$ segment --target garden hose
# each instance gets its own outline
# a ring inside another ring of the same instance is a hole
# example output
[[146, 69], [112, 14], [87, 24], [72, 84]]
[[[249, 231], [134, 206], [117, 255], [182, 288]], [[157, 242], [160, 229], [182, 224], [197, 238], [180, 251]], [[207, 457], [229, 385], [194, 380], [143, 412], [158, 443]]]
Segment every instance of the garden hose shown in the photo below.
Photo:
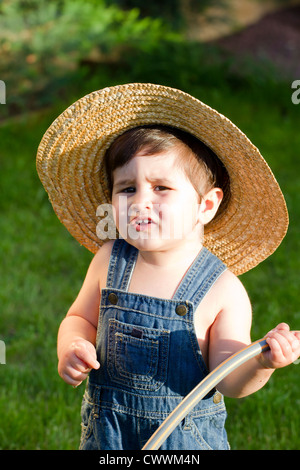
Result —
[[220, 364], [199, 383], [182, 401], [170, 414], [150, 438], [142, 449], [143, 450], [156, 450], [160, 448], [163, 443], [176, 427], [191, 410], [195, 407], [197, 403], [213, 389], [224, 378], [234, 370], [245, 362], [260, 354], [261, 352], [270, 349], [265, 339], [262, 339], [252, 343], [243, 349], [232, 355]]

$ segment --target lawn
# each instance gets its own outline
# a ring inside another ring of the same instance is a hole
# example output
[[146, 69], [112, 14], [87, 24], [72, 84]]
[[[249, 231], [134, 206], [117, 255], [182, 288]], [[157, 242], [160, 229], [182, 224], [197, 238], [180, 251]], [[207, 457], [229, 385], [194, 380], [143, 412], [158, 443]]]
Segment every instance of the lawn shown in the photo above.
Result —
[[[56, 343], [57, 328], [79, 289], [92, 255], [74, 240], [56, 218], [36, 173], [35, 156], [38, 143], [49, 124], [65, 107], [63, 103], [56, 103], [52, 107], [33, 114], [29, 113], [1, 124], [0, 175], [1, 236], [0, 240], [1, 264], [0, 298], [1, 302], [0, 339], [6, 344], [6, 364], [0, 364], [0, 449], [78, 449], [80, 433], [80, 408], [83, 386], [74, 389], [63, 382], [57, 374]], [[160, 82], [185, 89], [226, 115], [242, 129], [259, 148], [273, 170], [285, 194], [290, 214], [290, 228], [285, 240], [274, 255], [258, 267], [241, 277], [249, 293], [253, 307], [252, 340], [260, 338], [280, 321], [285, 321], [294, 329], [300, 329], [300, 309], [298, 305], [299, 273], [300, 161], [299, 157], [300, 139], [299, 128], [300, 108], [292, 104], [289, 83], [282, 83], [272, 87], [254, 82], [250, 87], [224, 83], [214, 75], [210, 85], [209, 77], [198, 83], [194, 76], [187, 82], [188, 70], [183, 76], [162, 75]], [[299, 381], [300, 364], [295, 364], [276, 372], [264, 389], [242, 400], [226, 399], [229, 417], [227, 429], [232, 449], [296, 449], [300, 448]], [[128, 80], [120, 73], [120, 81], [151, 80], [152, 76], [135, 68]], [[87, 91], [89, 85], [85, 83], [79, 96]]]

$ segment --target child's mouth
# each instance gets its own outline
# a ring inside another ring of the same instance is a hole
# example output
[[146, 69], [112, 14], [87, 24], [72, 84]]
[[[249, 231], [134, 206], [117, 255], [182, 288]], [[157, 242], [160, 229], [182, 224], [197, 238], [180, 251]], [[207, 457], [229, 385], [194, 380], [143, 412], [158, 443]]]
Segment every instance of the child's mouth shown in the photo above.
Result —
[[129, 223], [134, 227], [137, 232], [145, 231], [149, 229], [153, 223], [152, 219], [148, 217], [140, 218], [141, 217], [136, 217]]
[[148, 229], [152, 223], [152, 220], [150, 218], [146, 218], [144, 219], [137, 219], [135, 223], [137, 232], [138, 231], [144, 231]]

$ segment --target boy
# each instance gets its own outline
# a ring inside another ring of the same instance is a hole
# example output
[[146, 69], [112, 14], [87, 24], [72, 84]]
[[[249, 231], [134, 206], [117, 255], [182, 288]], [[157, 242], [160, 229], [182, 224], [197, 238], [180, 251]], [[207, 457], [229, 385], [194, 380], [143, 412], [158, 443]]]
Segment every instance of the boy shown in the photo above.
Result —
[[[39, 151], [39, 173], [60, 218], [74, 235], [91, 249], [94, 238], [90, 217], [93, 212], [91, 202], [112, 202], [115, 222], [120, 236], [118, 240], [109, 240], [96, 252], [78, 296], [60, 327], [58, 338], [59, 373], [67, 383], [77, 386], [90, 375], [82, 407], [83, 427], [81, 449], [139, 449], [186, 394], [225, 358], [250, 343], [251, 307], [247, 294], [236, 275], [251, 268], [274, 251], [287, 231], [287, 214], [284, 201], [276, 181], [259, 153], [239, 130], [222, 116], [183, 92], [156, 85], [132, 84], [96, 92], [76, 103], [56, 121], [43, 139]], [[267, 382], [275, 369], [292, 363], [300, 354], [300, 332], [290, 332], [288, 325], [282, 323], [266, 335], [270, 350], [251, 360], [227, 377], [199, 403], [163, 444], [162, 449], [228, 449], [225, 427], [226, 412], [222, 395], [240, 397], [253, 393]], [[48, 176], [59, 175], [54, 184]], [[264, 214], [258, 205], [264, 200]]]

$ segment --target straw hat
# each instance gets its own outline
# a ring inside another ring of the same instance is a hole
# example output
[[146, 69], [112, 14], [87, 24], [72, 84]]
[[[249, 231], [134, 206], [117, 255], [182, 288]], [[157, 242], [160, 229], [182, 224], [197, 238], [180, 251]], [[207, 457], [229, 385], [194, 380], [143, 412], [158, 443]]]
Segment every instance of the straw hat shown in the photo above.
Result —
[[63, 112], [52, 124], [43, 137], [37, 152], [37, 168], [39, 176], [47, 192], [57, 216], [75, 238], [94, 254], [104, 242], [97, 236], [96, 229], [99, 219], [96, 212], [98, 205], [111, 202], [108, 186], [108, 181], [103, 162], [104, 154], [115, 138], [130, 128], [150, 124], [163, 124], [179, 128], [192, 134], [202, 141], [213, 150], [224, 164], [230, 176], [231, 197], [227, 209], [212, 221], [205, 229], [204, 245], [215, 254], [237, 275], [241, 274], [251, 269], [274, 252], [286, 234], [288, 223], [288, 215], [284, 198], [273, 174], [258, 150], [240, 130], [225, 117], [193, 97], [181, 91], [160, 85], [135, 83], [106, 88], [87, 95], [77, 101]]

